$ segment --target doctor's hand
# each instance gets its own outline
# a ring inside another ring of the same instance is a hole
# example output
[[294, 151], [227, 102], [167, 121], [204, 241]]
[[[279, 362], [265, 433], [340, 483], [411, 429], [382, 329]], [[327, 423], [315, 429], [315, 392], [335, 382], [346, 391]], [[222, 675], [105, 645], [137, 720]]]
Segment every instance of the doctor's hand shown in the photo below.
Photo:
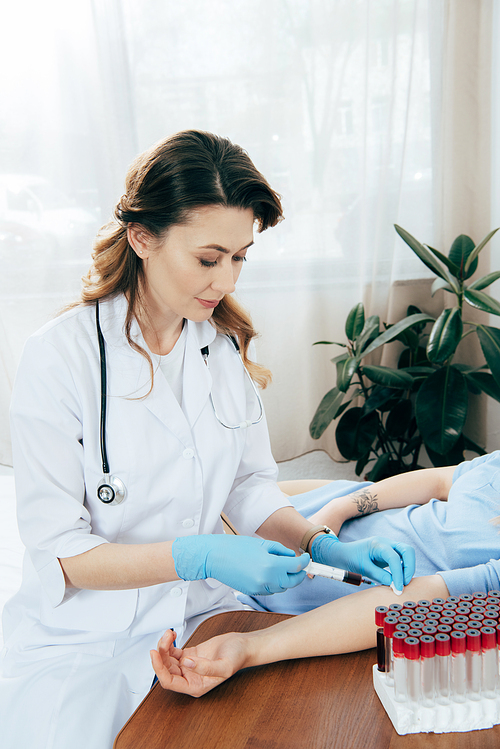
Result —
[[266, 595], [283, 591], [302, 582], [306, 575], [303, 569], [311, 559], [307, 553], [296, 557], [294, 552], [277, 542], [247, 537], [222, 534], [213, 535], [188, 536], [176, 538], [172, 545], [172, 554], [177, 575], [184, 580], [195, 580], [213, 578], [247, 595]]
[[343, 543], [331, 535], [322, 535], [314, 538], [311, 547], [311, 554], [313, 561], [325, 564], [361, 574], [383, 585], [389, 586], [393, 581], [396, 591], [402, 591], [404, 586], [409, 583], [415, 571], [415, 552], [412, 546], [402, 543], [393, 543], [387, 539], [380, 537], [371, 537], [363, 540]]

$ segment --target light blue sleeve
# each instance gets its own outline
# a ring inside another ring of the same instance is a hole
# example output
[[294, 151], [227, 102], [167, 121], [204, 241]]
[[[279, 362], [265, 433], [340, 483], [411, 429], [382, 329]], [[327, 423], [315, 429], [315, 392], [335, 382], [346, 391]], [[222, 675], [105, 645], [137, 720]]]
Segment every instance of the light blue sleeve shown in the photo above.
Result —
[[484, 592], [488, 592], [492, 590], [500, 590], [500, 560], [491, 559], [488, 563], [475, 566], [463, 569], [458, 569], [438, 572], [437, 574], [441, 575], [447, 585], [450, 595], [454, 596], [458, 596], [465, 593], [469, 594], [480, 591]]
[[472, 470], [485, 463], [491, 462], [496, 465], [499, 460], [500, 451], [494, 451], [496, 452], [486, 454], [478, 457], [470, 461], [465, 461], [459, 464], [453, 474], [453, 484], [459, 478], [467, 472]]

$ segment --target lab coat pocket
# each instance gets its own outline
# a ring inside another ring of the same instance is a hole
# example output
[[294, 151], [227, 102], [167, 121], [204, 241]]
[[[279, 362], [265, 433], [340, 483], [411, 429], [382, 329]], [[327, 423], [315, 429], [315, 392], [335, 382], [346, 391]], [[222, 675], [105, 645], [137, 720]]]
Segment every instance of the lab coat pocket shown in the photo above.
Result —
[[42, 596], [40, 612], [40, 622], [46, 626], [64, 629], [97, 632], [120, 632], [126, 630], [132, 624], [136, 612], [138, 597], [138, 589], [129, 590], [105, 591], [82, 590], [56, 608], [52, 607], [47, 598]]

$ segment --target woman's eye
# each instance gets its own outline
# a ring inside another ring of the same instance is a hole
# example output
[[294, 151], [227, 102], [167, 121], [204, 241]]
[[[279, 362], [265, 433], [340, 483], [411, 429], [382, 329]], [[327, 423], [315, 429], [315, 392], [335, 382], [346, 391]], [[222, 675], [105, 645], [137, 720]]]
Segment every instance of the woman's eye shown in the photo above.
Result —
[[217, 261], [211, 261], [204, 259], [200, 258], [199, 260], [200, 264], [204, 267], [208, 267], [209, 268], [214, 267], [217, 263]]
[[237, 262], [246, 262], [247, 259], [246, 256], [239, 256], [235, 255], [234, 257], [233, 255], [233, 260]]

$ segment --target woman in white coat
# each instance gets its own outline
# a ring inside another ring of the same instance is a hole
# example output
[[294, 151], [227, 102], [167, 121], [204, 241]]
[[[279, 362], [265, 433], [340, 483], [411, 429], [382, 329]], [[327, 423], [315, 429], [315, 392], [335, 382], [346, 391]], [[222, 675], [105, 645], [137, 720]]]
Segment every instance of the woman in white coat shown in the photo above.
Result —
[[[360, 572], [380, 582], [402, 588], [414, 574], [412, 549], [377, 538], [344, 545], [324, 526], [315, 527], [294, 510], [275, 484], [277, 473], [259, 400], [241, 360], [254, 381], [265, 387], [270, 373], [249, 360], [248, 347], [255, 334], [248, 317], [231, 297], [257, 223], [260, 232], [281, 219], [280, 200], [241, 148], [210, 134], [190, 130], [163, 141], [135, 160], [127, 176], [126, 191], [115, 211], [116, 220], [96, 240], [93, 265], [84, 284], [81, 302], [40, 330], [26, 342], [12, 400], [12, 432], [20, 533], [27, 549], [20, 592], [6, 605], [0, 689], [0, 741], [1, 749], [111, 747], [115, 735], [149, 689], [154, 675], [148, 655], [167, 626], [175, 629], [182, 643], [200, 621], [213, 613], [241, 607], [231, 589], [253, 594], [278, 592], [302, 582], [310, 553], [316, 560]], [[225, 536], [219, 516], [224, 511], [243, 536]]]

